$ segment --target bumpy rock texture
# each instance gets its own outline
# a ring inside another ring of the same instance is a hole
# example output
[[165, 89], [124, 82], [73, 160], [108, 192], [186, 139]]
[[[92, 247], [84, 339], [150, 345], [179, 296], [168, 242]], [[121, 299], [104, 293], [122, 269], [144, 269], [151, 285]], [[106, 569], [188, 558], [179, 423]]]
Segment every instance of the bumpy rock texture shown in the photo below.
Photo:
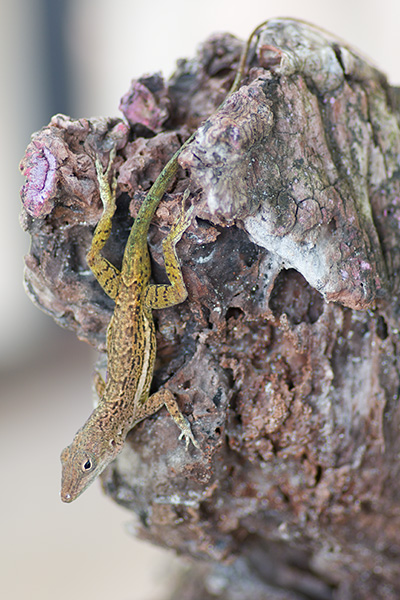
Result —
[[182, 305], [155, 313], [158, 335], [158, 356], [153, 388], [167, 384], [188, 416], [202, 451], [186, 450], [177, 439], [176, 427], [164, 409], [130, 432], [123, 452], [102, 477], [106, 493], [139, 516], [134, 527], [139, 536], [208, 562], [194, 568], [177, 593], [181, 599], [232, 598], [301, 600], [394, 599], [400, 597], [400, 473], [399, 348], [400, 148], [398, 94], [374, 68], [348, 48], [314, 28], [289, 20], [270, 20], [254, 42], [243, 87], [217, 111], [233, 79], [243, 44], [228, 34], [208, 38], [193, 60], [182, 60], [167, 84], [158, 74], [136, 80], [120, 104], [126, 119], [75, 120], [59, 115], [32, 140], [21, 166], [28, 179], [23, 189], [23, 224], [32, 236], [32, 250], [26, 260], [25, 282], [30, 297], [58, 322], [103, 351], [106, 329], [113, 307], [92, 276], [84, 258], [101, 211], [93, 160], [95, 152], [103, 156], [117, 143], [118, 209], [106, 255], [118, 267], [132, 220], [146, 192], [165, 163], [191, 132], [200, 127], [195, 140], [181, 155], [182, 170], [158, 209], [149, 237], [155, 281], [165, 281], [160, 242], [177, 214], [181, 192], [190, 185], [197, 218], [177, 247], [190, 297]]

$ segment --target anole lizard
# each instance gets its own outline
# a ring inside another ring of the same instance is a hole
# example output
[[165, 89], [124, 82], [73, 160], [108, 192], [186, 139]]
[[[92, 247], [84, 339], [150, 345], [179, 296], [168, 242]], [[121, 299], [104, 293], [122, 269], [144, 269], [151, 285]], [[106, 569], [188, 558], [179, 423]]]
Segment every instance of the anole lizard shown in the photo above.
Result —
[[[178, 158], [182, 150], [194, 139], [193, 134], [174, 155], [164, 168], [147, 194], [133, 225], [125, 248], [121, 272], [100, 254], [111, 232], [111, 223], [115, 210], [116, 180], [109, 186], [109, 176], [116, 150], [111, 151], [107, 168], [105, 173], [98, 157], [95, 164], [103, 208], [103, 213], [97, 225], [87, 257], [87, 261], [96, 278], [105, 291], [115, 302], [115, 308], [107, 332], [107, 344], [108, 366], [106, 383], [98, 376], [96, 384], [99, 403], [81, 429], [77, 432], [71, 445], [64, 449], [61, 455], [62, 475], [61, 499], [66, 503], [75, 500], [121, 451], [127, 434], [138, 422], [151, 415], [165, 405], [181, 431], [180, 437], [198, 447], [187, 420], [180, 411], [172, 393], [166, 389], [161, 389], [149, 396], [156, 352], [156, 343], [152, 309], [166, 308], [183, 302], [188, 296], [174, 247], [192, 221], [193, 206], [185, 212], [184, 204], [189, 192], [184, 193], [181, 214], [163, 243], [165, 267], [171, 285], [160, 285], [150, 284], [151, 269], [147, 243], [147, 236], [151, 220], [166, 190], [179, 168]], [[261, 25], [252, 32], [242, 55], [237, 75], [228, 96], [238, 89], [252, 39]]]

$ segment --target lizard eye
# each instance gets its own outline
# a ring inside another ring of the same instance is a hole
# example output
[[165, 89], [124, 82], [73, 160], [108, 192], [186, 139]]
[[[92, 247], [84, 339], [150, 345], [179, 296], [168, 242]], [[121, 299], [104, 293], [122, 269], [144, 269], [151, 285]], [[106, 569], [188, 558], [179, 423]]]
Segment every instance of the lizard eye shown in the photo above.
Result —
[[90, 459], [87, 459], [82, 465], [82, 470], [85, 472], [89, 471], [92, 467], [92, 463]]

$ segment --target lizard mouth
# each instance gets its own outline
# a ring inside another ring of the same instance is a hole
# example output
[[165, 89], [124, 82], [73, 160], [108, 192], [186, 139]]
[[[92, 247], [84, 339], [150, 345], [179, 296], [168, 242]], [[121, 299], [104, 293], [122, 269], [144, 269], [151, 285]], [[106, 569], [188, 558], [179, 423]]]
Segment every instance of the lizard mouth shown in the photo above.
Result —
[[61, 499], [63, 502], [68, 503], [72, 502], [73, 498], [73, 496], [69, 493], [61, 493]]

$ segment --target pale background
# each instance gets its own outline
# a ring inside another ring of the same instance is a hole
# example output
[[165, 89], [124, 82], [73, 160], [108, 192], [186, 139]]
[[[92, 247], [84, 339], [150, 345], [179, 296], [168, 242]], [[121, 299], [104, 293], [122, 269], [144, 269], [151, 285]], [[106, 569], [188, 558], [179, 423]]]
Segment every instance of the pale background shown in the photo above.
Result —
[[[60, 475], [59, 454], [91, 411], [91, 378], [93, 359], [92, 351], [68, 332], [60, 329], [34, 307], [24, 294], [22, 286], [23, 255], [28, 251], [29, 239], [18, 227], [20, 177], [17, 166], [32, 133], [49, 122], [52, 112], [69, 112], [73, 117], [118, 115], [119, 98], [128, 88], [130, 79], [144, 73], [162, 70], [166, 76], [172, 73], [176, 58], [192, 56], [198, 43], [214, 31], [228, 31], [244, 39], [259, 22], [274, 16], [291, 16], [310, 21], [335, 33], [373, 59], [395, 85], [400, 82], [399, 42], [400, 4], [399, 0], [283, 0], [279, 2], [251, 0], [72, 0], [66, 3], [59, 0], [0, 0], [0, 51], [2, 69], [0, 103], [2, 116], [0, 246], [1, 251], [0, 338], [0, 467], [1, 489], [0, 512], [0, 597], [10, 600], [78, 600], [85, 599], [154, 600], [163, 597], [170, 572], [178, 565], [171, 554], [135, 540], [126, 533], [123, 525], [132, 517], [105, 498], [95, 483], [75, 504], [63, 505], [58, 496]], [[64, 6], [63, 30], [70, 53], [65, 72], [57, 54], [44, 50], [53, 44], [48, 23], [49, 6], [52, 10]], [[56, 80], [57, 71], [66, 73], [64, 83]]]

